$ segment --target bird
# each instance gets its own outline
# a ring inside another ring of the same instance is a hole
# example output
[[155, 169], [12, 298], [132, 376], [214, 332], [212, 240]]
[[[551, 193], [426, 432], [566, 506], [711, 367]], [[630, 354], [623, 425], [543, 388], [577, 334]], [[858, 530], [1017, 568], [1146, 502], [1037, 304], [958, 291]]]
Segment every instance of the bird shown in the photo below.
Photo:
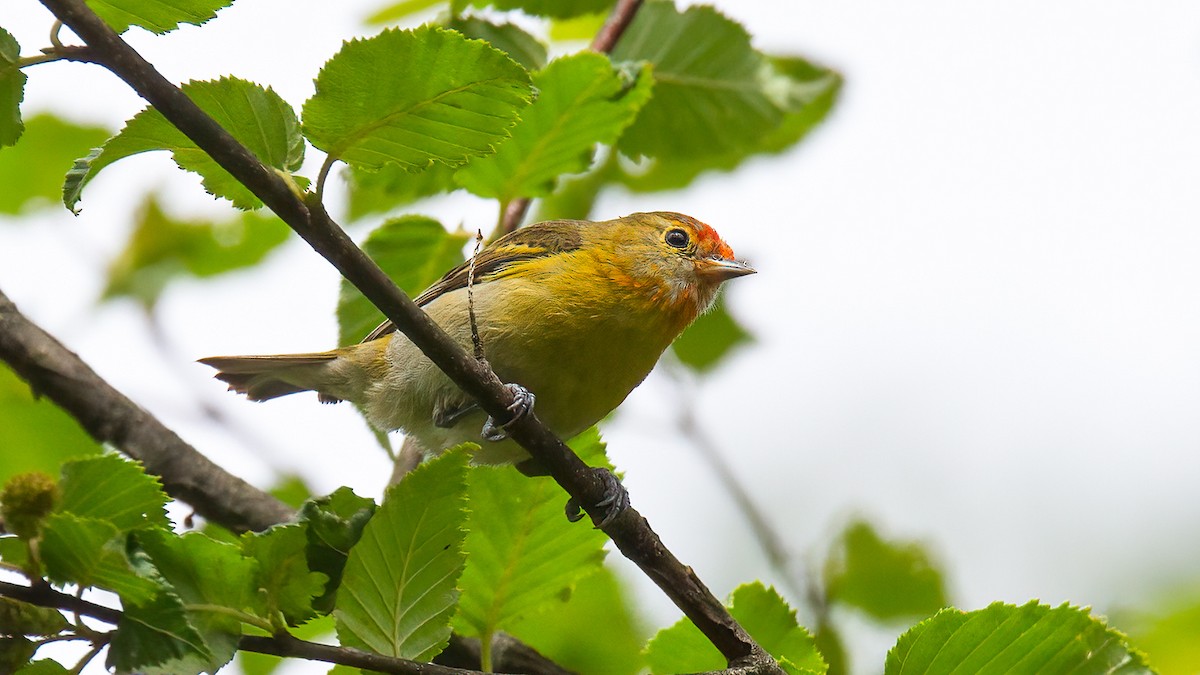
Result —
[[[591, 427], [616, 408], [645, 379], [669, 345], [700, 315], [711, 308], [724, 281], [755, 273], [751, 266], [735, 259], [733, 252], [712, 227], [685, 214], [651, 211], [606, 221], [554, 220], [531, 224], [499, 237], [470, 260], [452, 269], [414, 300], [443, 329], [469, 352], [474, 344], [469, 305], [475, 314], [476, 332], [489, 365], [515, 393], [517, 418], [537, 400], [537, 416], [556, 434], [567, 439]], [[217, 370], [215, 377], [254, 402], [314, 390], [322, 402], [348, 401], [358, 406], [372, 426], [381, 431], [401, 430], [425, 457], [465, 442], [485, 440], [471, 458], [475, 464], [514, 464], [533, 476], [529, 455], [421, 352], [392, 322], [385, 321], [358, 344], [315, 353], [207, 357], [198, 361]]]

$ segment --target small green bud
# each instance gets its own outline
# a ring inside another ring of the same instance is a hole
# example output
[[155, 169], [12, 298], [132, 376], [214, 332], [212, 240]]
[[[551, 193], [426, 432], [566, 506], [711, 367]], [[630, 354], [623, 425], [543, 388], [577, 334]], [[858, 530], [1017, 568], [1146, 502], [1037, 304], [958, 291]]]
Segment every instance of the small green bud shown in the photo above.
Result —
[[7, 530], [26, 540], [35, 538], [39, 533], [41, 521], [53, 510], [58, 500], [58, 488], [53, 478], [43, 472], [30, 472], [12, 476], [0, 493], [0, 514]]

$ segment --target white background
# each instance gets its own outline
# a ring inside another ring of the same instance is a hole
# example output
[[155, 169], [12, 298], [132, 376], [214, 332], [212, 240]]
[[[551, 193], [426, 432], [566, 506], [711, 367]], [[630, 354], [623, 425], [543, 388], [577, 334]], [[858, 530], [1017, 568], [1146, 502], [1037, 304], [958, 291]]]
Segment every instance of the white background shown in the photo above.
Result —
[[[710, 175], [685, 192], [651, 195], [608, 194], [597, 206], [597, 218], [644, 210], [681, 210], [710, 223], [761, 273], [730, 284], [729, 306], [758, 338], [698, 387], [699, 417], [787, 540], [800, 572], [851, 514], [866, 514], [889, 535], [926, 539], [948, 571], [955, 603], [964, 608], [1036, 598], [1109, 608], [1149, 602], [1197, 578], [1200, 454], [1200, 4], [1189, 2], [758, 2], [716, 3], [746, 25], [764, 51], [803, 54], [844, 72], [845, 93], [825, 127], [784, 157], [755, 160], [734, 175]], [[227, 212], [162, 155], [123, 160], [88, 186], [79, 218], [52, 209], [32, 223], [0, 223], [0, 288], [108, 378], [223, 466], [261, 484], [278, 468], [302, 473], [319, 493], [349, 483], [361, 494], [378, 495], [388, 475], [388, 465], [353, 412], [299, 396], [257, 406], [227, 394], [194, 359], [213, 354], [320, 350], [334, 345], [337, 279], [331, 267], [297, 241], [272, 256], [261, 271], [171, 287], [161, 307], [170, 356], [153, 345], [135, 307], [120, 303], [94, 308], [104, 267], [124, 242], [134, 208], [129, 196], [160, 189], [176, 215]], [[722, 597], [743, 581], [774, 578], [740, 516], [706, 466], [670, 429], [680, 398], [670, 381], [655, 373], [604, 431], [636, 504], [672, 549]], [[359, 22], [377, 2], [240, 1], [203, 30], [187, 28], [161, 38], [134, 29], [127, 38], [175, 82], [231, 74], [271, 85], [297, 108], [312, 92], [312, 77], [345, 37], [373, 32]], [[115, 129], [142, 104], [110, 74], [90, 65], [50, 64], [32, 68], [25, 114], [49, 108]], [[44, 44], [49, 15], [31, 0], [8, 0], [0, 10], [0, 24], [16, 34], [28, 55]], [[456, 195], [429, 208], [451, 226], [488, 227], [495, 219], [493, 204]], [[677, 610], [614, 553], [653, 626], [675, 621]], [[860, 630], [861, 672], [875, 672], [896, 632]], [[202, 415], [199, 400], [233, 417], [237, 432], [213, 424]]]

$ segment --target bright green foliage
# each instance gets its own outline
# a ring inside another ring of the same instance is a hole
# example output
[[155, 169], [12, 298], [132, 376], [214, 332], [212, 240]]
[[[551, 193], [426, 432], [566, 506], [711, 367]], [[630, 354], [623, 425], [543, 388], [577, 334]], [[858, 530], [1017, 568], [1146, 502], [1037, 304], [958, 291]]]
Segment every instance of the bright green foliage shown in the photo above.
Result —
[[739, 345], [753, 341], [753, 336], [744, 329], [729, 313], [722, 293], [712, 310], [698, 318], [671, 346], [675, 355], [683, 364], [696, 371], [703, 372], [711, 369]]
[[181, 24], [201, 25], [216, 16], [216, 11], [232, 4], [233, 0], [86, 0], [87, 5], [119, 33], [123, 32], [131, 26], [139, 26], [157, 34], [162, 34], [176, 29]]
[[600, 152], [608, 152], [609, 156], [590, 171], [579, 176], [567, 177], [559, 181], [555, 191], [536, 202], [536, 214], [533, 222], [560, 219], [589, 219], [600, 192], [618, 174], [615, 150], [603, 149]]
[[384, 503], [366, 527], [357, 546], [350, 553], [336, 603], [337, 633], [342, 644], [369, 649], [382, 654], [423, 661], [438, 655], [450, 639], [449, 622], [459, 595], [455, 585], [464, 567], [463, 544], [466, 507], [468, 449], [459, 447], [421, 465], [388, 491]]
[[[751, 637], [778, 661], [785, 671], [791, 674], [822, 674], [826, 672], [826, 664], [816, 649], [814, 640], [803, 627], [798, 625], [795, 613], [773, 588], [764, 587], [760, 582], [740, 586], [732, 595], [728, 611], [746, 630]], [[657, 675], [722, 669], [726, 667], [725, 659], [686, 617], [669, 628], [662, 629], [648, 644], [646, 654], [651, 671]]]
[[136, 217], [134, 228], [124, 250], [109, 266], [104, 298], [132, 297], [149, 307], [154, 305], [169, 282], [184, 275], [207, 277], [255, 265], [286, 240], [291, 231], [277, 216], [247, 212], [239, 213], [231, 220], [223, 222], [177, 220], [165, 213], [154, 196], [148, 196]]
[[516, 121], [518, 112], [529, 102], [531, 92], [527, 73], [502, 52], [482, 42], [470, 40], [458, 32], [427, 26], [413, 30], [386, 30], [373, 38], [348, 41], [325, 65], [316, 79], [316, 93], [303, 105], [304, 133], [313, 145], [350, 164], [374, 170], [393, 162], [416, 171], [436, 161], [455, 166], [474, 156], [489, 154]]
[[552, 20], [549, 31], [550, 39], [558, 41], [586, 41], [591, 42], [604, 25], [609, 16], [608, 12], [600, 12], [592, 14], [582, 14], [575, 17]]
[[1161, 605], [1149, 611], [1120, 612], [1120, 625], [1128, 630], [1131, 642], [1147, 654], [1148, 660], [1155, 669], [1162, 673], [1200, 673], [1200, 639], [1200, 588], [1173, 588]]
[[[196, 104], [256, 155], [265, 165], [287, 173], [298, 170], [303, 160], [304, 146], [295, 114], [290, 105], [271, 89], [237, 78], [226, 77], [212, 81], [192, 81], [181, 88]], [[262, 206], [262, 202], [153, 108], [147, 108], [133, 117], [117, 135], [107, 141], [99, 151], [79, 160], [68, 174], [63, 190], [64, 204], [73, 211], [85, 185], [106, 166], [128, 156], [153, 150], [169, 150], [179, 167], [200, 174], [207, 192], [228, 199], [238, 208], [253, 209]]]
[[246, 533], [241, 538], [243, 554], [258, 561], [258, 566], [254, 584], [258, 594], [254, 605], [255, 613], [263, 617], [274, 617], [279, 612], [290, 626], [300, 623], [314, 616], [313, 599], [325, 593], [326, 575], [310, 570], [307, 560], [307, 541], [306, 528], [301, 524], [276, 525], [262, 533]]
[[908, 675], [957, 672], [978, 674], [1035, 673], [1050, 675], [1070, 673], [1074, 675], [1151, 673], [1142, 655], [1130, 647], [1123, 636], [1083, 610], [1066, 604], [1053, 608], [1033, 601], [1019, 607], [997, 602], [982, 610], [964, 612], [954, 609], [945, 609], [906, 632], [887, 655], [884, 675]]
[[[516, 621], [555, 606], [581, 580], [600, 568], [604, 555], [605, 536], [598, 530], [566, 521], [563, 510], [567, 496], [551, 478], [527, 478], [511, 467], [492, 467], [480, 466], [471, 471], [469, 491], [471, 510], [465, 547], [469, 563], [460, 582], [462, 596], [454, 624], [457, 632], [487, 640], [499, 630], [508, 630]], [[605, 465], [604, 446], [593, 428], [570, 442], [571, 447], [592, 466]]]
[[374, 172], [350, 166], [343, 174], [348, 182], [348, 217], [353, 221], [372, 214], [383, 213], [404, 206], [422, 198], [458, 189], [454, 179], [455, 169], [444, 164], [435, 163], [421, 172], [413, 173], [396, 164], [389, 164]]
[[20, 55], [20, 47], [14, 37], [4, 29], [0, 27], [0, 147], [15, 145], [24, 130], [19, 107], [24, 95], [24, 87], [27, 77], [17, 66]]
[[848, 525], [834, 544], [824, 570], [825, 591], [828, 600], [853, 605], [880, 621], [927, 616], [948, 605], [942, 575], [923, 547], [917, 543], [884, 541], [866, 521], [855, 521]]
[[27, 542], [16, 536], [0, 536], [0, 560], [23, 570], [31, 570], [28, 547]]
[[470, 4], [480, 7], [491, 6], [499, 10], [519, 10], [532, 15], [560, 18], [567, 18], [587, 14], [592, 14], [605, 11], [614, 4], [616, 0], [468, 0]]
[[641, 650], [649, 634], [635, 615], [634, 608], [617, 578], [607, 566], [602, 566], [597, 572], [581, 580], [565, 602], [552, 604], [546, 611], [520, 620], [512, 626], [511, 633], [534, 648], [540, 653], [570, 671], [592, 675], [635, 675], [646, 666]]
[[101, 448], [78, 424], [74, 419], [48, 400], [34, 398], [28, 385], [17, 377], [6, 365], [0, 364], [0, 448], [4, 448], [4, 461], [0, 462], [0, 483], [17, 473], [39, 470], [56, 476], [63, 461], [70, 457], [100, 453]]
[[59, 584], [73, 583], [85, 587], [93, 586], [116, 592], [126, 601], [136, 603], [146, 602], [153, 598], [159, 590], [158, 584], [135, 572], [126, 551], [126, 538], [113, 523], [93, 518], [84, 518], [67, 513], [55, 513], [44, 521], [39, 551], [48, 579]]
[[[364, 251], [411, 297], [418, 294], [463, 260], [462, 248], [468, 239], [465, 233], [449, 233], [435, 220], [420, 216], [406, 216], [388, 221], [372, 232], [363, 244]], [[340, 345], [357, 343], [374, 329], [384, 319], [378, 310], [348, 282], [342, 280], [337, 311]]]
[[16, 672], [16, 675], [70, 675], [70, 671], [56, 661], [49, 659], [39, 659], [28, 664]]
[[377, 509], [373, 500], [355, 495], [349, 487], [342, 487], [330, 495], [312, 500], [302, 506], [300, 516], [301, 522], [306, 523], [308, 544], [306, 555], [310, 569], [326, 575], [329, 580], [324, 593], [312, 603], [318, 612], [327, 613], [333, 609], [336, 591], [340, 583], [350, 548], [360, 539], [363, 529]]
[[0, 597], [0, 624], [5, 635], [48, 636], [58, 634], [67, 628], [69, 624], [60, 612], [54, 609], [41, 607], [7, 597]]
[[742, 26], [708, 6], [693, 6], [681, 14], [671, 2], [648, 2], [639, 12], [612, 52], [613, 60], [650, 61], [654, 69], [655, 90], [653, 99], [643, 107], [639, 116], [623, 136], [618, 147], [629, 156], [690, 157], [717, 154], [750, 146], [781, 123], [783, 112], [769, 94], [761, 78], [767, 68], [765, 58], [751, 47], [749, 35]]
[[458, 31], [469, 38], [484, 40], [497, 49], [502, 51], [527, 70], [534, 71], [545, 67], [547, 59], [547, 48], [542, 42], [515, 24], [509, 23], [494, 23], [480, 17], [457, 15], [449, 18], [445, 27]]
[[395, 23], [405, 19], [413, 14], [444, 4], [447, 0], [402, 0], [393, 4], [382, 7], [366, 18], [366, 22], [372, 24], [384, 24]]
[[168, 499], [162, 489], [158, 478], [145, 473], [139, 464], [111, 454], [73, 461], [64, 465], [60, 482], [61, 498], [60, 511], [80, 517], [104, 520], [114, 525], [121, 532], [153, 526], [170, 527], [164, 508]]
[[0, 191], [0, 213], [15, 215], [38, 207], [55, 203], [60, 199], [63, 177], [74, 161], [91, 148], [102, 144], [111, 134], [103, 128], [79, 125], [49, 114], [42, 113], [25, 120], [25, 131], [20, 142], [13, 148], [0, 151], [0, 184], [6, 187]]
[[[215, 672], [228, 658], [214, 653], [189, 619], [180, 597], [164, 585], [150, 601], [134, 603], [122, 596], [123, 613], [110, 643], [106, 665], [120, 672], [136, 672], [148, 675], [177, 675], [183, 673]], [[163, 583], [151, 566], [146, 565], [141, 573], [148, 579]]]
[[591, 163], [595, 144], [614, 142], [650, 97], [651, 79], [644, 70], [634, 78], [614, 68], [604, 55], [587, 52], [557, 59], [533, 78], [539, 93], [538, 99], [522, 114], [521, 122], [513, 129], [513, 137], [499, 146], [495, 155], [475, 160], [458, 172], [457, 179], [469, 190], [482, 196], [498, 198], [503, 204], [517, 197], [543, 196], [551, 191], [557, 176], [585, 171]]

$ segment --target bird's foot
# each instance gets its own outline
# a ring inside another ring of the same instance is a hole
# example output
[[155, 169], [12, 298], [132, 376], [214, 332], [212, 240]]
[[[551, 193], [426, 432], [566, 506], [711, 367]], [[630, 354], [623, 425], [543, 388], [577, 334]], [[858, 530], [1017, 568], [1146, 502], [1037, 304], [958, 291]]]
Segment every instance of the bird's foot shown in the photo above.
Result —
[[503, 424], [497, 424], [493, 418], [489, 416], [482, 427], [481, 435], [486, 441], [495, 442], [505, 440], [508, 436], [507, 429], [527, 414], [534, 408], [535, 396], [531, 392], [519, 384], [511, 383], [503, 385], [514, 395], [514, 402], [507, 408], [512, 414], [509, 420]]
[[[603, 514], [596, 527], [603, 527], [608, 524], [621, 513], [630, 507], [630, 497], [628, 492], [614, 474], [606, 468], [592, 468], [593, 473], [604, 483], [604, 497], [595, 505]], [[571, 522], [576, 522], [583, 518], [585, 514], [581, 505], [572, 497], [566, 504], [566, 517]]]

